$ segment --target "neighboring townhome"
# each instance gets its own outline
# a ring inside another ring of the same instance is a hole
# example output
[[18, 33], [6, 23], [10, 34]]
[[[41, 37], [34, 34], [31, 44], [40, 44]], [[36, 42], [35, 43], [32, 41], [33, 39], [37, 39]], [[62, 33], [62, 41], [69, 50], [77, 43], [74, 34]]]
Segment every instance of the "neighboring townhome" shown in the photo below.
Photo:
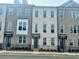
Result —
[[32, 38], [33, 36], [32, 41], [32, 49], [51, 49], [49, 50], [53, 49], [51, 50], [57, 50], [58, 43], [57, 30], [57, 8], [56, 7], [52, 7], [48, 6], [50, 7], [44, 6], [34, 6], [33, 9], [33, 13], [32, 17], [33, 15], [32, 22]]
[[76, 2], [72, 0], [69, 0], [69, 1], [65, 3], [59, 7], [58, 8], [58, 30], [59, 40], [59, 44], [58, 42], [59, 46], [60, 47], [58, 47], [60, 51], [68, 51], [73, 50], [74, 51], [78, 51], [79, 47], [79, 4]]
[[4, 32], [5, 26], [6, 14], [6, 9], [5, 5], [1, 4], [0, 5], [0, 49], [2, 49], [4, 44], [4, 39], [3, 41], [4, 37]]
[[31, 5], [17, 4], [7, 4], [7, 6], [6, 4], [7, 8], [6, 12], [7, 11], [6, 16], [5, 20], [6, 18], [5, 26], [4, 41], [4, 48], [7, 49], [27, 49], [25, 50], [30, 49], [31, 49], [31, 41], [32, 37], [31, 39], [32, 32], [31, 28], [32, 30], [32, 6]]

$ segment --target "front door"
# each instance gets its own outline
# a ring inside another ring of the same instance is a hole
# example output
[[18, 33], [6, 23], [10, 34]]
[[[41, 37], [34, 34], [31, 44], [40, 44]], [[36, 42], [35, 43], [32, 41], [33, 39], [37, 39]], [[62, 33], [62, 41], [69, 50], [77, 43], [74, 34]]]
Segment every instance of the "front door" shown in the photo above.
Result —
[[38, 38], [34, 38], [34, 48], [38, 48]]
[[6, 37], [6, 48], [9, 48], [11, 45], [11, 37]]
[[61, 50], [59, 51], [64, 51], [65, 40], [63, 39], [58, 40], [61, 42], [59, 42], [60, 44], [59, 49]]

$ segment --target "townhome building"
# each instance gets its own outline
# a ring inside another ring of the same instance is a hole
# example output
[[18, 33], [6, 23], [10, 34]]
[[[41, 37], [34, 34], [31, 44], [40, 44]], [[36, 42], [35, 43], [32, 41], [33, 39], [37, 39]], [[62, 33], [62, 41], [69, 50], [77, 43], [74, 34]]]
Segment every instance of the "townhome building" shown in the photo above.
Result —
[[4, 33], [5, 25], [6, 13], [6, 7], [4, 5], [0, 5], [0, 49], [2, 49], [4, 44], [3, 40], [4, 42]]
[[[19, 0], [15, 1], [17, 0], [13, 1], [16, 3], [14, 4], [0, 4], [0, 47], [3, 49], [31, 49], [31, 45], [32, 31], [32, 6], [30, 5], [22, 4], [21, 5]], [[24, 0], [23, 0], [23, 4], [24, 2]]]
[[58, 43], [57, 30], [57, 8], [56, 7], [52, 7], [40, 6], [34, 6], [33, 9], [32, 22], [32, 32], [33, 36], [32, 41], [32, 48], [35, 49], [41, 49], [39, 48], [46, 49], [50, 49], [57, 50]]
[[59, 42], [58, 40], [59, 44], [58, 42], [59, 46], [60, 47], [58, 47], [60, 51], [70, 51], [68, 50], [78, 51], [79, 49], [79, 3], [76, 2], [72, 0], [69, 0], [69, 1], [65, 3], [58, 7], [58, 15], [57, 13], [58, 17], [58, 20], [57, 18], [58, 22], [58, 34], [59, 40], [58, 38]]

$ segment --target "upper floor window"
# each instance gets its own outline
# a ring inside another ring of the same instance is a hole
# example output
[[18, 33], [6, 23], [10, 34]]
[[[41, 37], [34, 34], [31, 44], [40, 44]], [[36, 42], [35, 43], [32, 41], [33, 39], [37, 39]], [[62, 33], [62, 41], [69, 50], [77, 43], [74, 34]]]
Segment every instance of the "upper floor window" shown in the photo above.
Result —
[[43, 17], [46, 18], [46, 11], [43, 11]]
[[64, 25], [61, 25], [60, 28], [61, 33], [65, 32], [64, 31]]
[[26, 22], [19, 22], [19, 30], [27, 31], [26, 30]]
[[25, 16], [31, 16], [31, 9], [25, 9]]
[[43, 24], [43, 32], [46, 33], [46, 24]]
[[2, 28], [2, 22], [0, 20], [0, 32]]
[[17, 30], [22, 30], [22, 22], [19, 22], [19, 29]]
[[6, 25], [6, 30], [8, 31], [12, 31], [12, 22], [10, 21], [8, 21]]
[[74, 20], [75, 19], [79, 19], [79, 12], [77, 11], [69, 11], [69, 17], [70, 17]]
[[0, 8], [0, 15], [4, 14], [3, 13], [3, 8]]
[[78, 34], [79, 32], [79, 25], [78, 27]]
[[71, 33], [75, 32], [72, 30], [74, 30], [74, 26], [72, 25], [71, 24], [70, 29]]
[[25, 32], [26, 28], [26, 22], [23, 22], [23, 29]]
[[75, 12], [71, 11], [70, 10], [70, 15], [73, 20], [75, 17]]
[[54, 33], [54, 24], [51, 24], [51, 33]]
[[77, 33], [77, 29], [75, 24], [74, 27], [74, 33]]
[[23, 34], [22, 35], [28, 34], [28, 19], [17, 19], [17, 32], [15, 33], [19, 34]]
[[64, 12], [65, 11], [62, 10], [58, 11], [58, 13], [59, 17], [63, 19], [64, 17]]
[[79, 19], [79, 12], [77, 12], [76, 15], [77, 19]]
[[24, 19], [25, 20], [20, 19], [16, 20], [18, 21], [17, 24], [18, 27], [17, 27], [19, 31], [26, 31], [28, 27], [28, 20]]
[[38, 32], [38, 26], [39, 25], [35, 24], [35, 32]]
[[51, 18], [55, 17], [54, 16], [54, 11], [51, 11]]
[[22, 8], [17, 8], [17, 16], [20, 17], [22, 16]]
[[35, 11], [35, 17], [38, 17], [38, 11]]
[[8, 15], [11, 16], [13, 15], [13, 8], [9, 8], [8, 11]]
[[79, 26], [75, 25], [72, 25], [70, 28], [71, 33], [79, 33]]
[[46, 38], [43, 38], [43, 45], [46, 45]]

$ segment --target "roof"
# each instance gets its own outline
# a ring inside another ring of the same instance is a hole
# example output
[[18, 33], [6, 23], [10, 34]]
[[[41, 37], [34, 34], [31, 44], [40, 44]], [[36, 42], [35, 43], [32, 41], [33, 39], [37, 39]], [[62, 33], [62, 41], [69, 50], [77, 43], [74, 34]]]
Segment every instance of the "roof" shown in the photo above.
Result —
[[79, 3], [78, 3], [73, 0], [70, 0], [60, 6], [61, 7], [79, 7]]

